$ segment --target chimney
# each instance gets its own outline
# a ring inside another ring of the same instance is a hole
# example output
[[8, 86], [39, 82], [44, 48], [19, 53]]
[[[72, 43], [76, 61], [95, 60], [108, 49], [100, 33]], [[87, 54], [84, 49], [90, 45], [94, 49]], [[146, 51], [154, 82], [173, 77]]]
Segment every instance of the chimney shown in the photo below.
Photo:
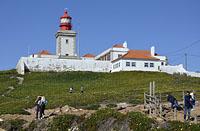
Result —
[[153, 45], [151, 48], [151, 56], [155, 56], [155, 47]]
[[127, 43], [128, 42], [124, 41], [123, 46], [125, 48], [127, 48]]

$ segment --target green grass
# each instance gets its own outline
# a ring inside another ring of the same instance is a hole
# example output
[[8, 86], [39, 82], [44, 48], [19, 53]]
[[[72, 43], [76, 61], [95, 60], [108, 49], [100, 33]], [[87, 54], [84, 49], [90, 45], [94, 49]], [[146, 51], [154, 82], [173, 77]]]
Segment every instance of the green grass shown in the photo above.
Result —
[[[16, 83], [18, 82], [16, 78], [9, 78], [12, 76], [20, 76], [13, 70], [10, 71], [0, 71], [0, 95], [4, 94], [8, 90], [8, 86], [13, 86], [16, 88], [11, 92], [4, 96], [0, 96], [0, 114], [11, 113], [25, 113], [22, 108], [29, 108], [34, 106], [34, 101], [38, 95], [43, 95], [47, 98], [48, 102], [47, 108], [52, 108], [68, 104], [75, 107], [88, 108], [92, 109], [97, 108], [100, 103], [107, 103], [126, 102], [136, 104], [143, 102], [143, 93], [148, 91], [149, 81], [156, 81], [156, 93], [163, 93], [163, 100], [167, 100], [166, 99], [164, 94], [169, 92], [176, 96], [181, 101], [183, 90], [194, 90], [198, 92], [200, 91], [200, 78], [195, 78], [177, 75], [169, 75], [164, 73], [148, 72], [129, 72], [107, 73], [80, 72], [70, 72], [54, 73], [56, 72], [37, 73], [37, 72], [25, 74], [24, 78], [24, 82], [21, 86]], [[69, 93], [69, 87], [74, 86], [74, 93]], [[84, 88], [84, 93], [80, 93], [80, 88], [82, 84]]]

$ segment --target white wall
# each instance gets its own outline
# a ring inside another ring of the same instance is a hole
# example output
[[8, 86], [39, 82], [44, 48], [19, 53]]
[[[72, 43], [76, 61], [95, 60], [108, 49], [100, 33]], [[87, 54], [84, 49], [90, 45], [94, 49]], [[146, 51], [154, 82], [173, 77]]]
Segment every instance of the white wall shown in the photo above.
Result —
[[[161, 62], [159, 61], [142, 60], [131, 59], [128, 59], [126, 60], [120, 60], [113, 62], [112, 71], [112, 72], [123, 71], [160, 71], [159, 68], [161, 66]], [[121, 65], [117, 68], [113, 68], [114, 66], [118, 64], [119, 63], [121, 63], [118, 65]], [[148, 63], [149, 66], [148, 67], [144, 67], [144, 63]], [[126, 62], [130, 62], [130, 66], [126, 66]], [[136, 67], [132, 66], [132, 62], [135, 62], [136, 64], [136, 66], [134, 66]], [[150, 63], [154, 63], [154, 67], [150, 67]]]
[[178, 65], [172, 66], [169, 65], [167, 66], [163, 66], [160, 68], [162, 72], [165, 72], [169, 74], [180, 73], [181, 74], [186, 73], [188, 72], [184, 69], [182, 64]]
[[[61, 55], [66, 56], [67, 53], [68, 55], [69, 56], [75, 56], [76, 54], [76, 32], [75, 32], [71, 30], [67, 30], [63, 31], [58, 31], [56, 35], [56, 55]], [[68, 41], [66, 44], [66, 40]]]
[[[183, 67], [183, 65], [169, 66], [161, 66], [161, 62], [159, 61], [153, 61], [133, 60], [119, 60], [112, 63], [112, 65], [110, 61], [102, 61], [87, 59], [83, 60], [79, 59], [65, 59], [45, 58], [39, 58], [21, 57], [17, 64], [16, 68], [18, 73], [20, 74], [24, 74], [25, 72], [25, 66], [31, 71], [40, 72], [53, 71], [57, 72], [70, 71], [82, 71], [103, 72], [110, 72], [112, 69], [112, 72], [127, 71], [159, 71], [164, 72], [170, 74], [178, 73], [183, 74], [187, 74], [188, 76], [195, 77], [200, 77], [200, 73], [186, 71]], [[144, 67], [144, 63], [154, 63], [154, 67]], [[126, 67], [126, 62], [130, 62], [130, 67]], [[131, 62], [136, 62], [136, 67], [133, 67]], [[160, 70], [157, 68], [160, 67]], [[115, 68], [112, 67], [115, 66]]]
[[187, 72], [187, 75], [193, 77], [200, 77], [200, 73], [194, 72]]
[[22, 57], [19, 61], [16, 68], [17, 68], [17, 72], [20, 74], [24, 74], [24, 69], [25, 65], [30, 71], [42, 72], [49, 71], [61, 72], [66, 71], [83, 71], [102, 72], [110, 72], [111, 68], [110, 68], [111, 66], [109, 61], [104, 61], [90, 60], [72, 59], [62, 59], [44, 58], [37, 58]]

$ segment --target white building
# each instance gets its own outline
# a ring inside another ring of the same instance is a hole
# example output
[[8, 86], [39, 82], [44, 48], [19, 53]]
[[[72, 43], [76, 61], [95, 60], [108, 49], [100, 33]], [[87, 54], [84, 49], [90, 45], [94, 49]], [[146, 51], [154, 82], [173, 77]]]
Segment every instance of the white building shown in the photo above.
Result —
[[155, 53], [155, 47], [153, 47], [149, 50], [132, 50], [128, 48], [127, 41], [122, 44], [116, 44], [112, 47], [104, 51], [96, 56], [91, 54], [87, 54], [82, 57], [77, 56], [76, 47], [76, 32], [72, 30], [71, 22], [72, 18], [69, 16], [67, 11], [65, 11], [63, 16], [60, 19], [60, 30], [56, 34], [56, 54], [54, 55], [50, 54], [48, 51], [44, 50], [36, 54], [34, 54], [28, 57], [21, 57], [16, 67], [18, 73], [23, 74], [27, 71], [38, 72], [53, 71], [57, 72], [68, 71], [84, 71], [103, 72], [107, 72], [130, 71], [145, 71], [164, 72], [172, 74], [175, 73], [186, 73], [191, 76], [200, 77], [200, 75], [196, 73], [187, 72], [181, 65], [177, 66], [168, 66], [167, 56], [161, 56]]

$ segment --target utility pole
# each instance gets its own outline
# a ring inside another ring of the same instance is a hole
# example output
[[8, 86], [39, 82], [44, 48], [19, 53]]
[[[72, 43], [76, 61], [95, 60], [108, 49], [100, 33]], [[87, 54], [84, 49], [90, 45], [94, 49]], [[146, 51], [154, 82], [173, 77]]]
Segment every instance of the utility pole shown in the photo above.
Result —
[[187, 53], [185, 53], [185, 68], [187, 72]]

